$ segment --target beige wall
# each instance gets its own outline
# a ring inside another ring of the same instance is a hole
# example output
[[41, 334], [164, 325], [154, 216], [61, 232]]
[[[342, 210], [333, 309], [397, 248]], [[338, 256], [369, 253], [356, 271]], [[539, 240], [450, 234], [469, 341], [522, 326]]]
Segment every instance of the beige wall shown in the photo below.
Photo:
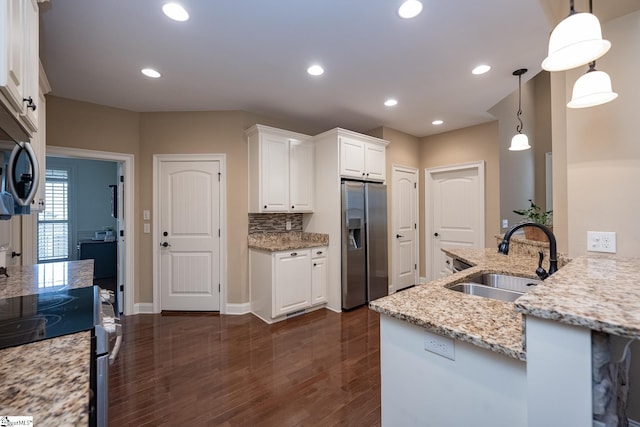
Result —
[[[421, 139], [419, 154], [420, 164], [420, 185], [424, 187], [425, 177], [423, 169], [485, 160], [485, 247], [495, 247], [495, 240], [494, 235], [499, 233], [500, 205], [500, 167], [498, 122], [491, 122], [427, 137]], [[426, 255], [423, 237], [420, 242], [421, 266], [420, 275], [425, 278], [426, 274], [424, 260]], [[421, 193], [420, 208], [420, 224], [425, 225], [424, 198], [424, 188]], [[424, 227], [421, 235], [424, 237]]]
[[[587, 66], [552, 76], [552, 102], [554, 166], [554, 205], [563, 191], [566, 196], [567, 210], [566, 230], [558, 229], [558, 234], [566, 232], [567, 252], [573, 257], [586, 253], [586, 234], [588, 230], [603, 231], [615, 231], [617, 235], [617, 254], [621, 256], [640, 257], [640, 228], [637, 221], [640, 208], [637, 185], [640, 180], [640, 144], [638, 140], [637, 122], [640, 109], [640, 86], [637, 82], [640, 65], [640, 10], [630, 14], [602, 24], [604, 37], [612, 42], [612, 48], [605, 56], [597, 61], [596, 68], [607, 72], [611, 77], [614, 91], [619, 92], [619, 98], [607, 104], [585, 109], [574, 110], [564, 107], [570, 98], [574, 82], [587, 70]], [[632, 348], [631, 381], [629, 416], [640, 421], [640, 361], [637, 344]], [[560, 163], [557, 153], [562, 150], [566, 153], [566, 162]], [[556, 177], [563, 174], [567, 177], [564, 188]], [[621, 346], [620, 340], [615, 340], [617, 347]]]
[[135, 217], [137, 234], [135, 238], [136, 278], [134, 303], [149, 303], [153, 301], [152, 264], [152, 235], [142, 233], [142, 210], [150, 210], [154, 219], [152, 192], [153, 154], [225, 154], [227, 163], [227, 241], [228, 272], [227, 277], [228, 303], [243, 303], [248, 301], [248, 270], [247, 237], [248, 225], [247, 202], [247, 148], [243, 130], [257, 123], [283, 128], [303, 133], [310, 133], [304, 125], [239, 111], [201, 112], [137, 113], [93, 104], [49, 96], [47, 116], [47, 143], [51, 145], [121, 153], [134, 154], [136, 174]]

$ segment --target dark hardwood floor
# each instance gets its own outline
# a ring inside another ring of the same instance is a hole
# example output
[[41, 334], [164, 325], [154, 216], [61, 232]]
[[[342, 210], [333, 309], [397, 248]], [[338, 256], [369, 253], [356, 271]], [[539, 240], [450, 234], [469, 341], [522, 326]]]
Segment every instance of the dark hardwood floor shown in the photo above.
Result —
[[141, 315], [122, 317], [124, 325], [124, 342], [118, 358], [110, 368], [109, 412], [110, 426], [343, 426], [380, 426], [379, 315], [365, 307], [340, 314], [323, 309], [271, 325], [251, 315], [235, 316], [181, 316]]

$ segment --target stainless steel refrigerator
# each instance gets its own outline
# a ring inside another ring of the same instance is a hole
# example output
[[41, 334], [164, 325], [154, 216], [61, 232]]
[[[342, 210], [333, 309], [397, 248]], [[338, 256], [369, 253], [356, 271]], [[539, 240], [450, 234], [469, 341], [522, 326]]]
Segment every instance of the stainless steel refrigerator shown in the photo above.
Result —
[[342, 181], [342, 308], [347, 310], [388, 295], [387, 226], [386, 193], [386, 184], [351, 181]]

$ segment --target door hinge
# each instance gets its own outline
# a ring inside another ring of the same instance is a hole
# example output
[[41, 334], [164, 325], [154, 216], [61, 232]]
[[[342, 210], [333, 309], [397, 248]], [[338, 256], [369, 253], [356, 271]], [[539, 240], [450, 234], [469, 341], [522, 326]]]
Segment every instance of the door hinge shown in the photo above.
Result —
[[414, 223], [414, 229], [418, 230], [417, 229], [417, 225], [418, 224]]
[[418, 183], [414, 182], [414, 189], [417, 189], [417, 184]]
[[221, 231], [222, 230], [218, 229], [218, 237], [221, 237]]
[[120, 182], [123, 183], [124, 183], [124, 176], [120, 176]]
[[417, 270], [417, 264], [414, 264], [414, 270]]
[[222, 173], [218, 172], [218, 180], [220, 183], [221, 179], [221, 174]]
[[124, 230], [121, 230], [119, 231], [120, 237], [124, 237]]
[[124, 290], [124, 285], [120, 285], [120, 286], [119, 288], [122, 293]]
[[219, 283], [219, 287], [218, 291], [220, 292], [221, 290], [221, 286]]

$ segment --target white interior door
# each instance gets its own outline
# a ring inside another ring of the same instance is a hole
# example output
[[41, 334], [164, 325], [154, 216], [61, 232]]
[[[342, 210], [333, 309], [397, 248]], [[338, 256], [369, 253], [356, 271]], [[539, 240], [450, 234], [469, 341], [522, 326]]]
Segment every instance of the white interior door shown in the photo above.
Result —
[[427, 256], [429, 268], [428, 274], [431, 280], [451, 274], [452, 270], [451, 261], [440, 249], [444, 247], [473, 247], [480, 248], [484, 247], [484, 162], [441, 168], [427, 169], [425, 175], [427, 181], [426, 190], [426, 197], [427, 205], [425, 222], [427, 223]]
[[392, 173], [392, 199], [393, 237], [394, 241], [392, 258], [393, 262], [393, 285], [395, 292], [418, 283], [418, 233], [417, 229], [418, 215], [418, 192], [417, 187], [418, 173], [416, 169], [394, 166]]
[[159, 165], [158, 184], [160, 213], [159, 219], [161, 310], [202, 311], [220, 311], [220, 184], [219, 179], [220, 161], [161, 161]]

